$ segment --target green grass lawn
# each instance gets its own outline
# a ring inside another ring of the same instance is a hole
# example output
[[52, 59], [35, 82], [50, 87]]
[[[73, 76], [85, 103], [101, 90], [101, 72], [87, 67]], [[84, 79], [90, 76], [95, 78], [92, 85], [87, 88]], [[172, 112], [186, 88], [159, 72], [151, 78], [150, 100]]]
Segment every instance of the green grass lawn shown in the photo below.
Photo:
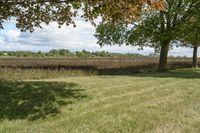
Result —
[[21, 81], [17, 82], [5, 81], [0, 81], [0, 132], [13, 133], [17, 132], [22, 133], [200, 133], [200, 70], [186, 69], [184, 70], [178, 70], [165, 73], [154, 73], [138, 74], [130, 76], [101, 76], [79, 77], [72, 77], [60, 79], [51, 79], [40, 81]]

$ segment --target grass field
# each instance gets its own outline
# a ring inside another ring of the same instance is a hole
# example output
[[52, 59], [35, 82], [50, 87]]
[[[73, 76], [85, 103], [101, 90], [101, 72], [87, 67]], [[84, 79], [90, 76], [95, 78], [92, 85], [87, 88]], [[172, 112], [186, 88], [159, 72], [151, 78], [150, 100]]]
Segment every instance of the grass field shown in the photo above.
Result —
[[15, 81], [0, 81], [0, 132], [11, 133], [95, 133], [200, 133], [200, 70], [186, 69], [181, 70], [171, 71], [167, 73], [155, 73], [137, 74], [130, 76], [90, 76], [74, 77], [55, 79]]

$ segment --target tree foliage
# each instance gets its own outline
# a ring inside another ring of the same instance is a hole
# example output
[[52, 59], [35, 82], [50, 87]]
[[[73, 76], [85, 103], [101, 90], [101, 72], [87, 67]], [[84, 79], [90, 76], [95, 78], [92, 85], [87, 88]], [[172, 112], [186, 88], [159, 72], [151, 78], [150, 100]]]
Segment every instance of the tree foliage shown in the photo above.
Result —
[[181, 32], [179, 34], [178, 40], [181, 41], [181, 45], [190, 47], [195, 45], [198, 46], [200, 45], [200, 13], [197, 14], [199, 15], [196, 15], [186, 22], [182, 24], [182, 25], [179, 29]]
[[40, 27], [41, 29], [41, 24], [43, 23], [48, 24], [53, 21], [55, 21], [60, 25], [67, 24], [65, 25], [74, 24], [72, 18], [76, 16], [78, 12], [71, 10], [73, 9], [77, 9], [80, 7], [77, 3], [73, 1], [49, 0], [49, 2], [44, 1], [40, 0], [4, 0], [0, 2], [0, 28], [4, 28], [3, 27], [2, 23], [7, 20], [10, 20], [12, 16], [13, 17], [16, 18], [16, 26], [23, 31], [27, 31], [28, 30], [32, 32], [34, 29], [34, 27]]
[[[120, 44], [135, 45], [144, 46], [148, 46], [156, 48], [160, 48], [160, 46], [159, 46], [163, 41], [168, 40], [173, 40], [177, 39], [178, 35], [178, 32], [182, 32], [184, 31], [180, 30], [180, 26], [185, 26], [185, 29], [192, 22], [188, 21], [194, 16], [193, 12], [200, 6], [200, 2], [197, 0], [195, 2], [191, 0], [166, 0], [169, 4], [168, 8], [166, 10], [147, 13], [145, 12], [141, 21], [136, 22], [132, 22], [128, 24], [123, 23], [119, 23], [115, 24], [111, 23], [102, 24], [98, 26], [95, 36], [97, 37], [98, 41], [98, 42], [101, 46], [109, 44], [110, 45]], [[188, 32], [191, 28], [195, 28], [191, 26], [188, 30]], [[200, 26], [197, 22], [196, 25]]]
[[0, 0], [0, 29], [2, 29], [5, 21], [9, 20], [13, 17], [16, 18], [16, 26], [23, 31], [27, 31], [28, 30], [32, 32], [34, 29], [34, 27], [41, 27], [42, 23], [48, 24], [53, 21], [58, 23], [60, 26], [64, 24], [68, 25], [71, 24], [75, 25], [73, 18], [79, 15], [78, 11], [82, 10], [83, 14], [80, 16], [94, 23], [94, 19], [100, 16], [104, 22], [116, 22], [121, 21], [126, 22], [131, 20], [139, 15], [144, 5], [158, 9], [163, 8], [166, 6], [163, 0], [124, 0], [66, 0]]

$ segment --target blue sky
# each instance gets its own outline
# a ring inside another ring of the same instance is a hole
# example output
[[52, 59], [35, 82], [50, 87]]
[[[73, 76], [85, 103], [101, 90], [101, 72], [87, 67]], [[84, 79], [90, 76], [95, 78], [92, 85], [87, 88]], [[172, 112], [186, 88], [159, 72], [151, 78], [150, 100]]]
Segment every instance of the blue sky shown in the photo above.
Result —
[[[148, 48], [148, 47], [143, 50], [139, 50], [135, 47], [127, 46], [106, 46], [102, 47], [98, 46], [96, 38], [94, 37], [95, 29], [89, 22], [85, 22], [84, 20], [80, 19], [75, 19], [77, 26], [76, 28], [73, 28], [73, 26], [68, 26], [70, 27], [64, 26], [59, 29], [57, 24], [55, 23], [51, 23], [51, 24], [47, 26], [43, 26], [43, 29], [36, 29], [33, 33], [25, 32], [20, 32], [20, 30], [16, 29], [14, 21], [8, 22], [7, 21], [4, 25], [4, 29], [0, 31], [0, 50], [6, 50], [11, 51], [20, 50], [37, 51], [41, 50], [42, 51], [47, 51], [51, 49], [62, 49], [60, 48], [68, 49], [72, 51], [79, 51], [84, 49], [88, 51], [103, 51], [103, 50], [111, 52], [128, 53], [138, 53], [147, 55], [147, 54], [155, 52], [152, 48]], [[178, 56], [176, 55], [184, 56], [184, 55], [188, 56], [192, 56], [192, 49], [190, 48], [173, 48], [175, 49], [171, 50], [169, 54], [171, 55]]]

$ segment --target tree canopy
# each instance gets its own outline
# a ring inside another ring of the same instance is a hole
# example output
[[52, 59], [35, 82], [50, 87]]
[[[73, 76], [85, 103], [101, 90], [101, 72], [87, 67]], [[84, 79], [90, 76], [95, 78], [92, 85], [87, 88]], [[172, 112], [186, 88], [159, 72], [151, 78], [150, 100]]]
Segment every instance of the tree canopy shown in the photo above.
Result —
[[67, 25], [71, 24], [75, 25], [73, 18], [79, 15], [77, 11], [82, 11], [81, 17], [94, 23], [94, 19], [100, 16], [104, 22], [117, 22], [121, 21], [126, 22], [131, 20], [139, 16], [141, 11], [145, 7], [149, 7], [157, 9], [161, 9], [165, 7], [166, 3], [162, 0], [116, 0], [60, 0], [0, 0], [0, 29], [4, 28], [3, 27], [3, 22], [10, 20], [13, 16], [16, 20], [16, 26], [23, 31], [27, 31], [33, 32], [35, 27], [41, 27], [42, 23], [48, 24], [53, 21], [58, 23], [60, 26], [65, 24]]
[[200, 45], [200, 15], [196, 16], [195, 16], [191, 18], [191, 19], [184, 23], [182, 25], [179, 29], [181, 32], [180, 31], [179, 36], [178, 40], [180, 40], [184, 46], [198, 45], [196, 46]]

